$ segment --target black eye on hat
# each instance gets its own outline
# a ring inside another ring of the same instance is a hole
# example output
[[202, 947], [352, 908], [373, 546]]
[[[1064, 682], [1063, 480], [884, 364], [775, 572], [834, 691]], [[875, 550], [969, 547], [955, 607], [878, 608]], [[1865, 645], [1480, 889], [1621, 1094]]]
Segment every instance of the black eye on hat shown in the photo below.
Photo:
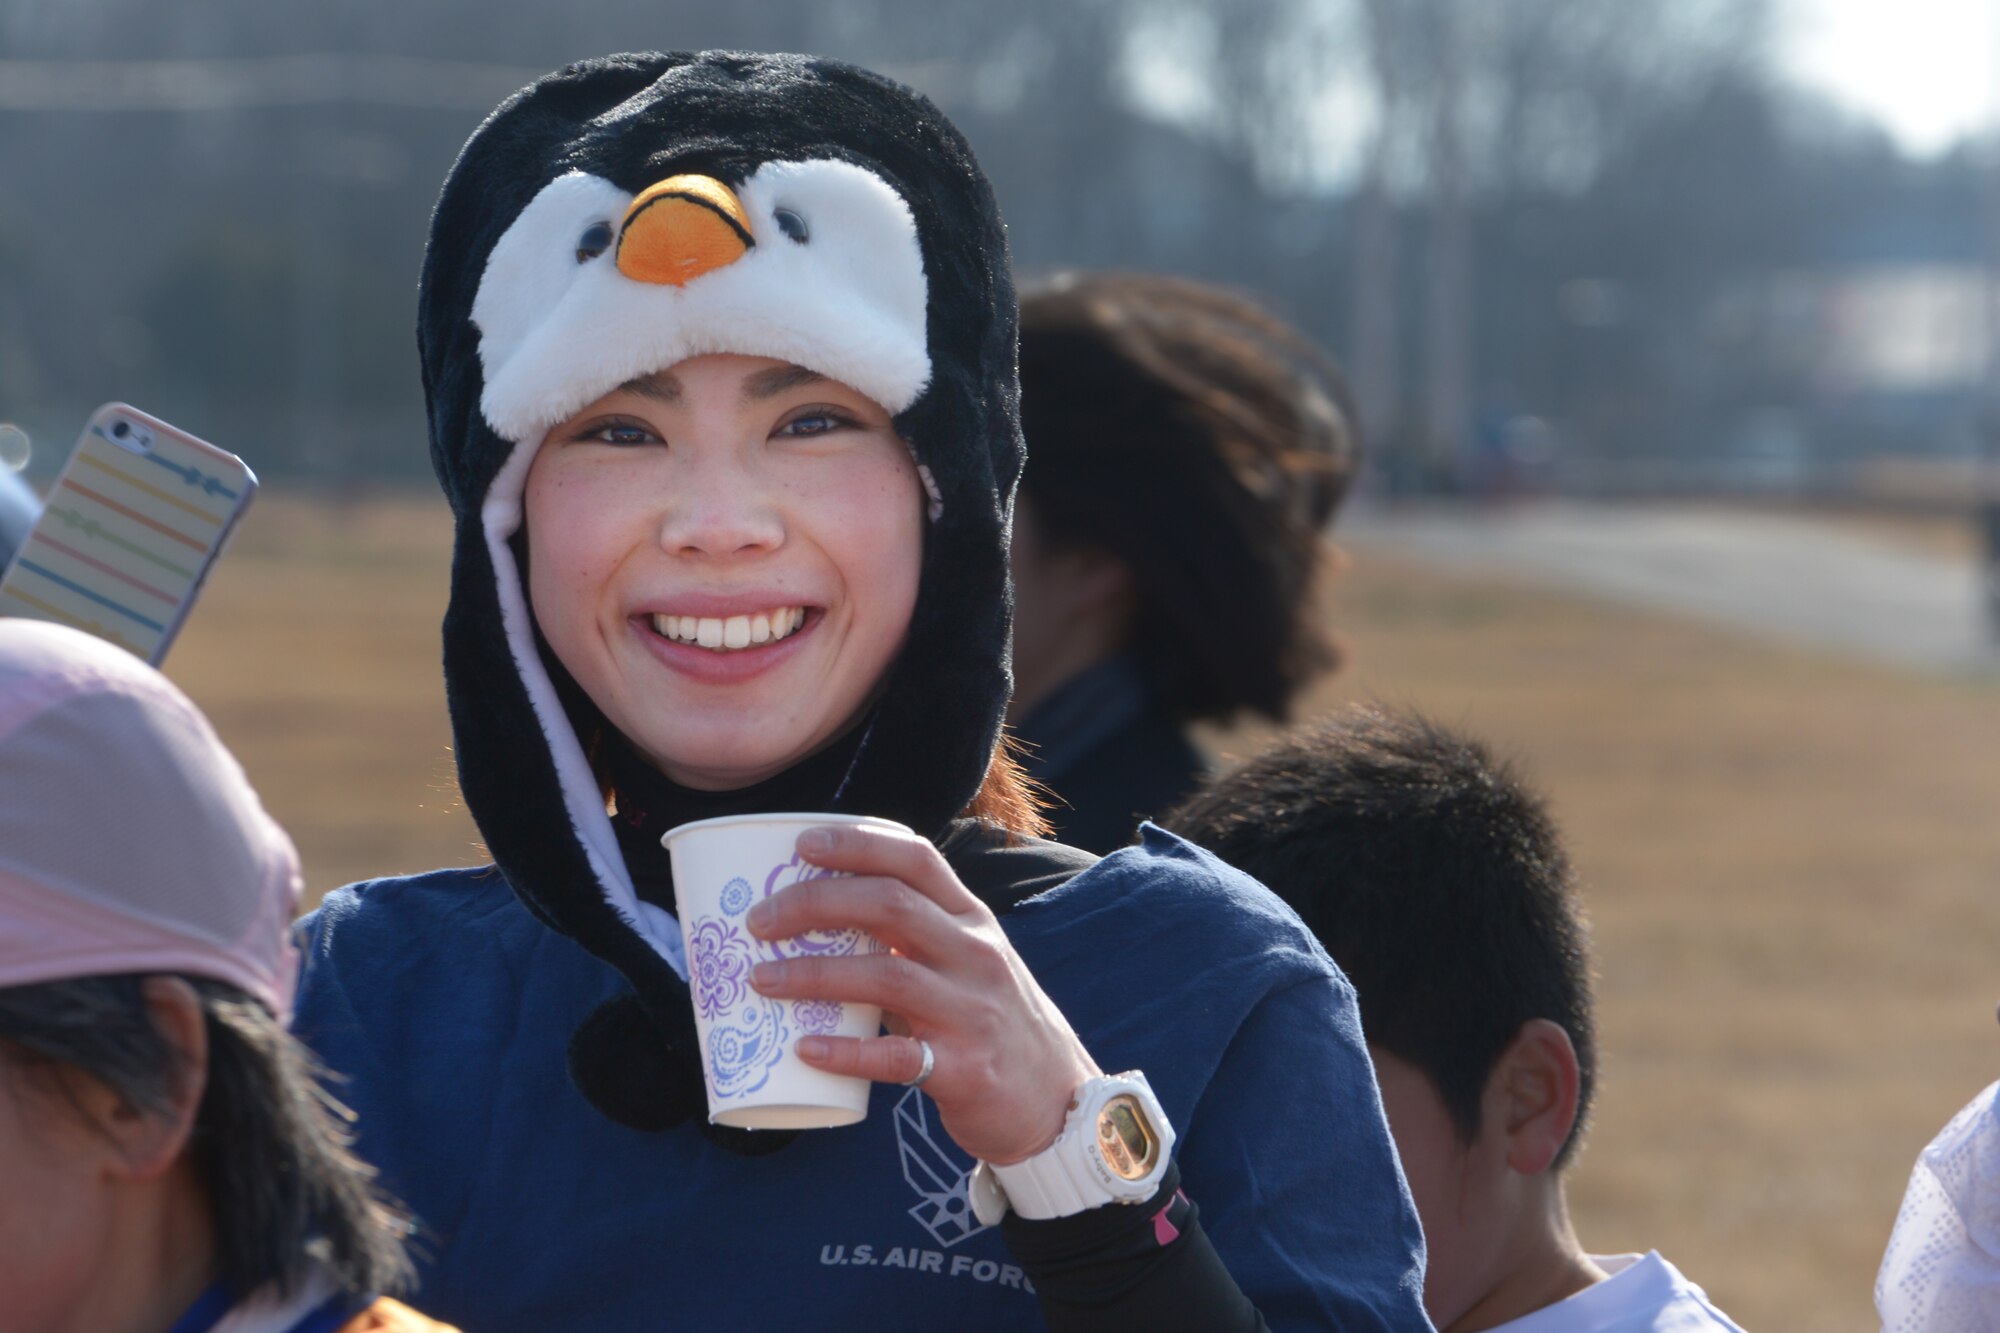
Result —
[[587, 227], [577, 242], [576, 259], [579, 264], [586, 262], [605, 252], [610, 246], [613, 239], [613, 230], [609, 221], [600, 220]]
[[781, 232], [796, 243], [805, 244], [809, 239], [809, 231], [803, 217], [788, 208], [778, 208], [774, 214], [774, 218]]

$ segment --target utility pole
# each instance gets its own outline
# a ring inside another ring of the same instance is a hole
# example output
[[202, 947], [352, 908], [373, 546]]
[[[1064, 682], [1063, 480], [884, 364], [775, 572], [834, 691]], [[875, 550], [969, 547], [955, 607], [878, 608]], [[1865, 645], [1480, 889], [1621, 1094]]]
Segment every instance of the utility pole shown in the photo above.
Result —
[[1392, 495], [1401, 492], [1409, 459], [1401, 436], [1400, 300], [1398, 227], [1390, 180], [1394, 150], [1402, 117], [1401, 57], [1395, 32], [1395, 0], [1365, 0], [1362, 9], [1375, 94], [1376, 120], [1356, 195], [1354, 237], [1353, 375], [1366, 446], [1381, 461]]
[[1430, 208], [1425, 316], [1425, 441], [1427, 461], [1434, 478], [1462, 478], [1469, 410], [1468, 370], [1471, 310], [1471, 255], [1461, 104], [1464, 63], [1462, 8], [1459, 0], [1431, 0], [1436, 56], [1436, 77], [1429, 137]]
[[317, 472], [339, 467], [342, 460], [339, 451], [348, 419], [347, 406], [338, 401], [340, 341], [336, 325], [338, 310], [335, 267], [339, 263], [337, 210], [347, 201], [325, 174], [325, 144], [332, 139], [333, 114], [296, 113], [291, 127], [298, 146], [291, 168], [292, 242], [294, 257], [291, 313], [293, 456]]

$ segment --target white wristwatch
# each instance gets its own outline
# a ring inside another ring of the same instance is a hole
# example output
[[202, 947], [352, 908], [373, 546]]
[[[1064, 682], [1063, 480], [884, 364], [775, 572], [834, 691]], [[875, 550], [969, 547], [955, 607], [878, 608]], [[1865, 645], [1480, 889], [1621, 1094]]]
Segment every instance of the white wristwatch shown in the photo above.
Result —
[[979, 1161], [970, 1177], [967, 1191], [975, 1215], [983, 1225], [997, 1225], [1009, 1210], [1028, 1220], [1069, 1216], [1110, 1203], [1139, 1204], [1153, 1197], [1167, 1169], [1174, 1140], [1173, 1130], [1142, 1072], [1134, 1071], [1088, 1080], [1073, 1093], [1063, 1127], [1054, 1144], [1033, 1157], [1002, 1167]]

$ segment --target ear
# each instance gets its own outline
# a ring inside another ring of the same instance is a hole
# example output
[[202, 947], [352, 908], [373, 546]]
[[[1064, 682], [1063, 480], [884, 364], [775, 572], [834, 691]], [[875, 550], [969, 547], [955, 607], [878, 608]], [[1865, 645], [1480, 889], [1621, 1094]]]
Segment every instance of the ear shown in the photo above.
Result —
[[1486, 1115], [1504, 1133], [1507, 1165], [1519, 1174], [1533, 1175], [1547, 1170], [1567, 1141], [1577, 1118], [1581, 1071], [1568, 1032], [1552, 1020], [1535, 1019], [1523, 1024], [1512, 1043], [1503, 1051], [1488, 1081]]
[[176, 977], [151, 977], [141, 987], [153, 1021], [175, 1053], [175, 1075], [165, 1108], [157, 1111], [140, 1108], [92, 1078], [79, 1094], [84, 1106], [104, 1132], [111, 1149], [110, 1172], [119, 1178], [136, 1183], [160, 1178], [175, 1164], [187, 1145], [206, 1086], [207, 1049], [205, 1013], [199, 997], [190, 984]]

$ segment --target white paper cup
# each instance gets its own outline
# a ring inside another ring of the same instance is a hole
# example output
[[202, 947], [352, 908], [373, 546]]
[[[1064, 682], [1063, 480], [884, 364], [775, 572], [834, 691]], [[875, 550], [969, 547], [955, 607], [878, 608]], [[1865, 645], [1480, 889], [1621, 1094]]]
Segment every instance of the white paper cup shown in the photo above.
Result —
[[884, 819], [839, 814], [771, 813], [707, 819], [679, 825], [661, 836], [671, 858], [711, 1123], [750, 1129], [806, 1129], [854, 1124], [866, 1117], [871, 1081], [812, 1069], [797, 1057], [793, 1046], [802, 1035], [870, 1037], [880, 1033], [880, 1006], [833, 1001], [766, 998], [751, 987], [748, 974], [756, 962], [777, 959], [850, 956], [878, 951], [879, 943], [862, 930], [814, 931], [785, 941], [763, 941], [750, 934], [744, 920], [749, 907], [798, 881], [842, 874], [805, 863], [796, 853], [796, 838], [808, 828], [832, 825], [865, 825], [910, 833], [906, 826]]

